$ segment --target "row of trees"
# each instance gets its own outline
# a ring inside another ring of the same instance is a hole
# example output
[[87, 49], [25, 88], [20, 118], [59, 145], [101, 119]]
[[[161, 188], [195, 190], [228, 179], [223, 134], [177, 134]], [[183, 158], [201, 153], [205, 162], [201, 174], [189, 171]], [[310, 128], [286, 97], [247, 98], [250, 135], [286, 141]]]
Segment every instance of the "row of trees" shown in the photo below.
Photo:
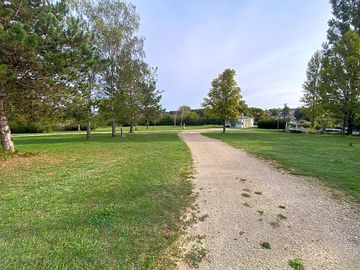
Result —
[[309, 62], [306, 74], [307, 78], [303, 86], [304, 92], [303, 96], [301, 100], [305, 105], [305, 112], [310, 119], [312, 128], [315, 128], [319, 122], [326, 118], [334, 118], [342, 122], [342, 129], [344, 135], [347, 126], [347, 133], [352, 134], [354, 123], [359, 120], [360, 114], [360, 0], [331, 0], [333, 17], [329, 22], [329, 27], [326, 44], [324, 43], [322, 51], [316, 51]]
[[157, 89], [157, 69], [149, 66], [144, 59], [143, 38], [137, 34], [140, 20], [134, 6], [119, 0], [97, 1], [93, 0], [53, 1], [39, 0], [35, 1], [3, 1], [0, 8], [0, 137], [3, 148], [7, 151], [14, 152], [15, 148], [11, 138], [10, 124], [20, 118], [29, 124], [54, 119], [64, 119], [73, 118], [80, 122], [86, 122], [88, 139], [90, 135], [93, 115], [103, 114], [112, 121], [112, 136], [116, 136], [116, 123], [122, 123], [130, 125], [132, 133], [134, 127], [141, 118], [147, 123], [158, 117], [162, 110], [160, 104], [162, 92]]

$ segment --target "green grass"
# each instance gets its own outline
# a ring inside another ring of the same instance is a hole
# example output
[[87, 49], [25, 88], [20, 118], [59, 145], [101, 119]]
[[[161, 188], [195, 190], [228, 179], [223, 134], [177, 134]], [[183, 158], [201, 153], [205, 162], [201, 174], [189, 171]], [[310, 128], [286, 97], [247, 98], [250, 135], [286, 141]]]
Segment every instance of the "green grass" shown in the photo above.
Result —
[[111, 138], [109, 134], [94, 135], [90, 141], [85, 141], [82, 135], [15, 136], [15, 142], [20, 154], [10, 158], [0, 160], [1, 177], [0, 182], [0, 258], [2, 269], [139, 269], [160, 268], [167, 269], [173, 266], [172, 256], [178, 252], [176, 241], [179, 239], [181, 225], [180, 218], [184, 211], [193, 201], [191, 181], [189, 179], [189, 169], [191, 162], [191, 155], [185, 144], [174, 134], [154, 134], [131, 134], [124, 138]]
[[219, 133], [205, 133], [204, 135], [221, 140], [235, 147], [243, 149], [262, 158], [274, 160], [282, 167], [296, 174], [316, 177], [321, 179], [330, 186], [345, 191], [346, 195], [351, 195], [356, 201], [360, 202], [360, 177], [359, 173], [360, 163], [360, 137], [341, 137], [337, 135], [303, 134], [292, 134], [270, 130], [253, 129], [242, 132], [236, 132], [223, 134]]

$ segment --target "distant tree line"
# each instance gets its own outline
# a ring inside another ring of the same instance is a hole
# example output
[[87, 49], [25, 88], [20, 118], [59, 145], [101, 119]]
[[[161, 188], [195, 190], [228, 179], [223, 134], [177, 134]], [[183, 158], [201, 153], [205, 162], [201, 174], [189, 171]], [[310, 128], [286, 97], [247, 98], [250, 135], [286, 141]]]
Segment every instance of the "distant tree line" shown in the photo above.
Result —
[[163, 111], [160, 104], [162, 92], [157, 89], [157, 69], [149, 66], [144, 59], [145, 55], [143, 47], [144, 39], [138, 35], [140, 19], [133, 5], [119, 0], [106, 0], [102, 1], [88, 0], [68, 0], [52, 1], [39, 0], [35, 1], [3, 1], [0, 5], [0, 139], [4, 151], [14, 152], [15, 148], [11, 138], [11, 130], [36, 132], [48, 129], [87, 128], [86, 138], [90, 138], [92, 126], [110, 121], [112, 128], [112, 136], [116, 136], [116, 124], [125, 124], [130, 126], [130, 132], [141, 121], [148, 124], [158, 119]]

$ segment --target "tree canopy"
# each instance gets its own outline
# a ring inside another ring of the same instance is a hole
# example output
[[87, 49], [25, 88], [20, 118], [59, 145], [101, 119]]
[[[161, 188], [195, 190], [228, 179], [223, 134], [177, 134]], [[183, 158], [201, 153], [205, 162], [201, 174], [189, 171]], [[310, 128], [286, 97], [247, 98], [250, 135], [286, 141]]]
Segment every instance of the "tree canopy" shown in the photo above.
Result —
[[223, 132], [227, 131], [226, 130], [226, 121], [236, 119], [240, 115], [243, 103], [242, 101], [242, 97], [240, 94], [241, 89], [237, 85], [235, 78], [236, 72], [232, 69], [227, 69], [216, 78], [212, 81], [210, 90], [207, 97], [205, 97], [202, 105], [205, 109], [206, 113], [210, 116], [217, 117], [221, 119], [223, 124]]

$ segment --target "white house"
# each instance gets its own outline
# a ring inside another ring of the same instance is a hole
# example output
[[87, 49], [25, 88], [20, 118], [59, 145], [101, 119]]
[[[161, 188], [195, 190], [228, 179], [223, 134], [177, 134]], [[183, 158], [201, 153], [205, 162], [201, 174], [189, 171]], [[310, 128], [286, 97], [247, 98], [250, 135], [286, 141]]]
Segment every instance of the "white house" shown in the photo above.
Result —
[[235, 121], [226, 121], [225, 126], [226, 124], [226, 127], [242, 128], [246, 128], [253, 127], [254, 125], [254, 118], [252, 117], [245, 116], [241, 116]]

